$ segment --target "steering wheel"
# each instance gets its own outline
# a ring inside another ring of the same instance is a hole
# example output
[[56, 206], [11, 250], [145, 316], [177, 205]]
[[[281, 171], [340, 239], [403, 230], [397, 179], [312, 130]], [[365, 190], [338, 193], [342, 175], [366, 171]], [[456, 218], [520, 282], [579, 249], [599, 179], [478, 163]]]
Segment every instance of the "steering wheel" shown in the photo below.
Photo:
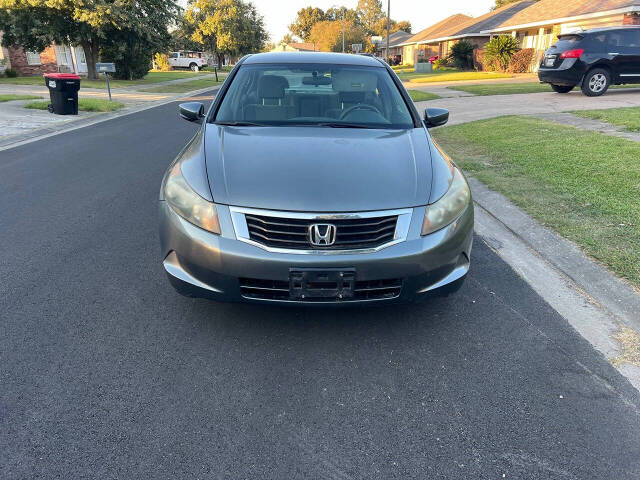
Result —
[[358, 110], [367, 110], [372, 111], [382, 116], [383, 116], [381, 112], [374, 106], [367, 104], [357, 104], [344, 110], [342, 114], [340, 115], [339, 120], [342, 120], [348, 115], [352, 112]]

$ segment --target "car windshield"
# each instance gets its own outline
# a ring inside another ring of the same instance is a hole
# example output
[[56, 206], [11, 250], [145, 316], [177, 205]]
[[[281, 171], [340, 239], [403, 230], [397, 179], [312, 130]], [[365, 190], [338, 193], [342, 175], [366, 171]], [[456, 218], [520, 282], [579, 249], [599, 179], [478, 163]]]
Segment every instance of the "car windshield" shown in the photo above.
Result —
[[214, 122], [220, 124], [271, 125], [297, 125], [345, 128], [371, 128], [402, 129], [413, 128], [413, 121], [407, 105], [390, 75], [384, 67], [368, 67], [345, 65], [313, 64], [253, 64], [240, 67], [220, 105]]

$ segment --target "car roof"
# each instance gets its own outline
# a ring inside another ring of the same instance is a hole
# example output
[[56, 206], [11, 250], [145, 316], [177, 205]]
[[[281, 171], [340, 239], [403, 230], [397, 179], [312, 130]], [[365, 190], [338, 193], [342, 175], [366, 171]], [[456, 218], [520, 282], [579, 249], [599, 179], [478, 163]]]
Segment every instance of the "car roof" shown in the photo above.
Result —
[[624, 25], [622, 26], [601, 27], [585, 30], [580, 31], [580, 30], [573, 32], [568, 32], [564, 34], [560, 35], [561, 36], [576, 34], [580, 35], [611, 31], [621, 30], [636, 29], [640, 29], [640, 25]]
[[381, 61], [373, 57], [359, 55], [338, 53], [322, 52], [270, 52], [250, 55], [244, 59], [243, 64], [276, 64], [299, 63], [331, 64], [382, 67]]

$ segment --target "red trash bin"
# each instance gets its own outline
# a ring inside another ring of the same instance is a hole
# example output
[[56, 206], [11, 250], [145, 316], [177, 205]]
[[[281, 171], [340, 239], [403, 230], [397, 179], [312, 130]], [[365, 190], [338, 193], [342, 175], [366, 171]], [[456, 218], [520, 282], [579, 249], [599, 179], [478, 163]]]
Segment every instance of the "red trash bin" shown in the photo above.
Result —
[[63, 115], [78, 115], [78, 92], [80, 88], [80, 83], [81, 77], [75, 74], [63, 73], [49, 73], [43, 75], [45, 79], [45, 84], [49, 90], [51, 102], [47, 109], [52, 113]]

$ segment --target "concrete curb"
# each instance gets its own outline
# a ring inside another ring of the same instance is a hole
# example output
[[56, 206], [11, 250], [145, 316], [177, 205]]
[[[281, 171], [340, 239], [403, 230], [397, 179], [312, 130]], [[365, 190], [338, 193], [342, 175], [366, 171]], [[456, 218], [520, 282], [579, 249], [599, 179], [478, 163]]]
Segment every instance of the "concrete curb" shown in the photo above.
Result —
[[640, 295], [629, 285], [615, 276], [603, 267], [588, 258], [573, 244], [550, 229], [539, 224], [502, 195], [491, 190], [475, 178], [469, 178], [475, 202], [528, 246], [532, 250], [568, 278], [583, 292], [622, 323], [640, 333]]
[[0, 142], [0, 151], [7, 150], [49, 137], [97, 124], [102, 122], [132, 114], [152, 108], [174, 102], [181, 98], [197, 95], [208, 92], [217, 92], [221, 85], [209, 87], [173, 95], [162, 100], [152, 101], [144, 105], [118, 111], [106, 113], [99, 113], [57, 126], [55, 126], [15, 136]]

